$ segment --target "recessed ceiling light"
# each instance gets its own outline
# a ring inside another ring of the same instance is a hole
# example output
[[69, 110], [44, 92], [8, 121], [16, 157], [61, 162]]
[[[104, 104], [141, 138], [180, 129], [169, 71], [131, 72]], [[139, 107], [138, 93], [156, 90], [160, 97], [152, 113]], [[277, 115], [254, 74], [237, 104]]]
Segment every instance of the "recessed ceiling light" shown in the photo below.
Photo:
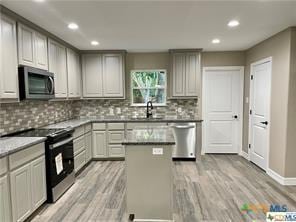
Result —
[[91, 41], [91, 45], [97, 46], [98, 44], [99, 46], [99, 42], [94, 40], [95, 41]]
[[32, 0], [35, 2], [39, 2], [40, 3], [46, 1], [44, 0]]
[[220, 43], [220, 39], [215, 38], [215, 39], [212, 40], [212, 43], [215, 44], [219, 44]]
[[231, 27], [235, 27], [239, 25], [240, 24], [239, 21], [235, 20], [231, 20], [230, 22], [229, 20], [228, 26]]
[[75, 30], [79, 28], [79, 26], [75, 23], [69, 23], [68, 26], [69, 29]]

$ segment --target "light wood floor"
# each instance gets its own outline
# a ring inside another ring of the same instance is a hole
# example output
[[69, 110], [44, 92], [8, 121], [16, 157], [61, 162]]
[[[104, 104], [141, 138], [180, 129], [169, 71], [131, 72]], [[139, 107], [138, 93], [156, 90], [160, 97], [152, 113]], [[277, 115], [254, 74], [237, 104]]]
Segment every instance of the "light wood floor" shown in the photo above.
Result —
[[[254, 221], [265, 221], [265, 215], [259, 212], [246, 214], [240, 211], [243, 204], [268, 204], [287, 204], [289, 211], [296, 211], [296, 186], [285, 187], [278, 184], [269, 177], [261, 170], [241, 157], [234, 155], [207, 155], [202, 157], [195, 162], [174, 162], [174, 220], [178, 222], [213, 221], [222, 222], [226, 222]], [[60, 199], [54, 204], [46, 204], [33, 219], [33, 221], [43, 222], [50, 221], [56, 222], [63, 221], [89, 221], [112, 222], [127, 221], [128, 216], [125, 212], [125, 186], [124, 161], [101, 161], [99, 162], [93, 162], [80, 174], [72, 188]]]

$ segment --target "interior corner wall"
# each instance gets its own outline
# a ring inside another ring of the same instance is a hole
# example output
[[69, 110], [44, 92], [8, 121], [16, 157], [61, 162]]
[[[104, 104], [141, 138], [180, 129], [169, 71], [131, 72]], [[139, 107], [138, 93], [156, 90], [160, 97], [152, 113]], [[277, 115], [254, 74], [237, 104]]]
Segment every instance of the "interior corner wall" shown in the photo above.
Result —
[[296, 155], [296, 27], [293, 27], [291, 33], [291, 53], [290, 68], [289, 89], [288, 106], [287, 137], [287, 141], [285, 169], [285, 177], [289, 177], [296, 178], [296, 163], [295, 159]]
[[[291, 34], [291, 29], [289, 28], [258, 44], [246, 51], [245, 74], [245, 91], [244, 93], [245, 97], [249, 97], [250, 79], [250, 65], [255, 62], [268, 57], [272, 57], [272, 76], [270, 118], [270, 140], [269, 163], [269, 168], [282, 176], [285, 176], [286, 149], [287, 141], [288, 104], [289, 86], [290, 64]], [[243, 147], [246, 152], [248, 149], [248, 132], [249, 110], [249, 104], [245, 104], [244, 109], [244, 141]]]

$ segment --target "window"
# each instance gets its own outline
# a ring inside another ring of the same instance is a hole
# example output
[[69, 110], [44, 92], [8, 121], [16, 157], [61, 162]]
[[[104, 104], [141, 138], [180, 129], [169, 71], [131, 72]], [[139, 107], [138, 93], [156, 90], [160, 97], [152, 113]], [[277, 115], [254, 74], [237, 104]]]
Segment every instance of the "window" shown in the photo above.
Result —
[[137, 106], [141, 106], [146, 105], [147, 101], [152, 101], [153, 105], [159, 106], [166, 105], [166, 70], [132, 70], [131, 73], [131, 97], [132, 105]]

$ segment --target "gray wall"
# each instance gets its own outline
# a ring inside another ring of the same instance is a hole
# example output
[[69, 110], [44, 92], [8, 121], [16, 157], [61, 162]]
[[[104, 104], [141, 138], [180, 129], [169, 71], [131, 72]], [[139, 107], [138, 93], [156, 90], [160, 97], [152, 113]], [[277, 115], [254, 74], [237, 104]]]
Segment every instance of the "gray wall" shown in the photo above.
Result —
[[296, 155], [296, 147], [295, 149], [296, 143], [296, 30], [295, 26], [292, 30], [291, 35], [292, 35], [291, 40], [291, 49], [290, 72], [289, 82], [288, 103], [288, 110], [287, 125], [288, 123], [287, 130], [287, 138], [286, 157], [285, 166], [286, 164], [285, 172], [285, 176], [288, 177], [296, 177], [296, 163], [295, 159]]
[[[245, 95], [249, 95], [250, 77], [250, 65], [254, 62], [268, 57], [272, 57], [272, 79], [271, 94], [270, 135], [270, 145], [269, 168], [281, 175], [285, 177], [285, 171], [287, 136], [288, 101], [289, 87], [290, 63], [291, 30], [287, 29], [277, 34], [246, 51], [245, 80]], [[248, 105], [245, 106], [244, 125], [244, 148], [246, 149], [248, 141], [248, 122], [249, 118], [248, 111]]]
[[201, 62], [202, 67], [213, 66], [244, 66], [245, 64], [245, 52], [243, 51], [228, 51], [224, 52], [204, 52], [202, 53]]

